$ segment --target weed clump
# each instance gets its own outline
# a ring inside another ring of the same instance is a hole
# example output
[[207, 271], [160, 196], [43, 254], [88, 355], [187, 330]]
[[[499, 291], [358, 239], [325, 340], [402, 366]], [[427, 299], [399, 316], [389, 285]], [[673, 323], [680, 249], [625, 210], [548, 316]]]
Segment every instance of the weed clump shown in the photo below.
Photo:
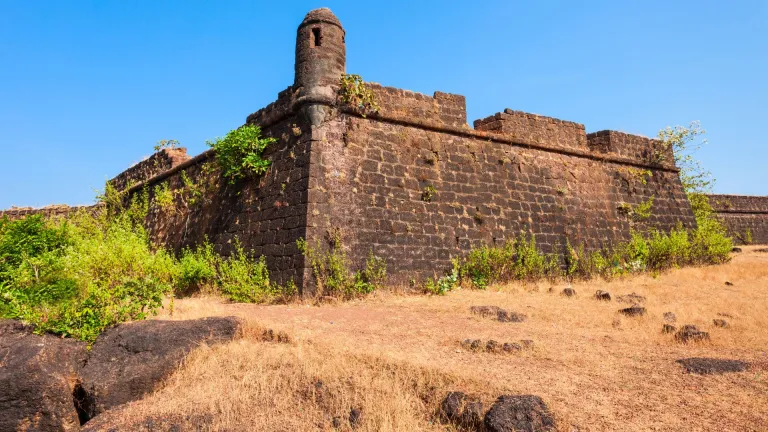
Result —
[[297, 240], [297, 246], [309, 261], [317, 289], [317, 295], [335, 296], [348, 299], [371, 293], [382, 286], [386, 278], [386, 261], [382, 258], [375, 256], [372, 249], [369, 253], [363, 268], [357, 271], [350, 271], [351, 266], [341, 241], [341, 237], [339, 231], [331, 231], [328, 235], [328, 250], [323, 250], [319, 244], [312, 246], [304, 239]]

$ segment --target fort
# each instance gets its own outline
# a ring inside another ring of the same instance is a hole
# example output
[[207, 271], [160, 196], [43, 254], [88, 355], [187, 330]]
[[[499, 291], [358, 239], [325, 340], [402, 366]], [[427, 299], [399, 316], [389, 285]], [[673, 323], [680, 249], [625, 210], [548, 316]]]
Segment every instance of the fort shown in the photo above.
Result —
[[[244, 124], [260, 125], [263, 135], [277, 139], [263, 154], [272, 162], [267, 174], [232, 184], [222, 179], [213, 161], [213, 149], [191, 158], [183, 148], [163, 149], [110, 180], [111, 185], [130, 196], [147, 189], [151, 206], [145, 223], [153, 241], [178, 251], [208, 239], [220, 253], [228, 254], [237, 242], [257, 255], [263, 255], [276, 282], [294, 281], [305, 294], [312, 294], [311, 269], [295, 242], [302, 237], [312, 244], [324, 244], [329, 234], [339, 235], [350, 260], [359, 266], [370, 252], [387, 260], [392, 282], [401, 283], [449, 268], [452, 259], [479, 245], [500, 245], [523, 232], [534, 234], [540, 247], [551, 252], [568, 243], [596, 250], [629, 239], [631, 229], [694, 227], [696, 223], [671, 152], [654, 139], [613, 131], [587, 132], [582, 124], [507, 109], [467, 125], [465, 97], [437, 91], [431, 96], [369, 83], [379, 107], [374, 113], [340, 102], [340, 78], [346, 71], [345, 29], [328, 8], [308, 12], [297, 31], [294, 83], [278, 94], [276, 101], [248, 116]], [[713, 196], [713, 206], [733, 233], [750, 233], [753, 242], [768, 243], [768, 197]], [[75, 208], [56, 207], [45, 209], [10, 209], [0, 214], [15, 218], [38, 212], [60, 216]], [[159, 205], [154, 198], [160, 185], [176, 192], [172, 209]], [[632, 209], [652, 200], [650, 216], [637, 219]]]

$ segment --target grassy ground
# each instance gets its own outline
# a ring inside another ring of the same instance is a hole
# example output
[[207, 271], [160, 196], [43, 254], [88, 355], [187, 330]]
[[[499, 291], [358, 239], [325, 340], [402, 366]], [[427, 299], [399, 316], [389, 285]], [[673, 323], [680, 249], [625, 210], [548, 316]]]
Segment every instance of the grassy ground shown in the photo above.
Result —
[[[349, 430], [347, 419], [350, 408], [363, 409], [359, 430], [446, 430], [447, 426], [435, 422], [433, 415], [445, 391], [463, 390], [484, 399], [486, 409], [499, 393], [538, 394], [549, 404], [562, 431], [768, 431], [768, 255], [747, 247], [729, 263], [714, 267], [680, 269], [660, 275], [628, 278], [607, 283], [602, 281], [573, 283], [578, 296], [569, 299], [558, 294], [567, 284], [509, 285], [482, 291], [461, 290], [442, 297], [377, 294], [362, 301], [320, 306], [301, 305], [267, 306], [228, 304], [217, 298], [193, 298], [176, 301], [174, 313], [157, 319], [189, 319], [206, 316], [237, 315], [247, 319], [247, 330], [243, 338], [227, 345], [198, 349], [164, 387], [151, 396], [93, 420], [96, 425], [130, 425], [139, 430], [147, 417], [155, 418], [155, 430], [163, 430], [163, 422], [175, 422], [190, 430], [332, 430], [333, 417], [343, 417], [341, 430]], [[747, 372], [710, 376], [686, 375], [674, 360], [700, 356], [746, 360], [753, 365]], [[675, 312], [678, 325], [693, 324], [712, 334], [710, 344], [678, 345], [672, 336], [661, 334], [663, 312]], [[527, 338], [535, 342], [534, 350], [512, 355], [468, 352], [458, 342], [466, 338], [512, 342]], [[529, 316], [524, 323], [502, 323], [469, 314], [470, 305], [494, 305]], [[626, 318], [616, 311], [630, 304], [616, 302], [615, 296], [634, 292], [646, 297], [647, 316]], [[290, 343], [264, 342], [260, 332], [265, 328], [288, 332]], [[599, 303], [591, 295], [598, 289], [609, 291], [615, 301]], [[711, 320], [728, 313], [730, 328], [716, 328]]]

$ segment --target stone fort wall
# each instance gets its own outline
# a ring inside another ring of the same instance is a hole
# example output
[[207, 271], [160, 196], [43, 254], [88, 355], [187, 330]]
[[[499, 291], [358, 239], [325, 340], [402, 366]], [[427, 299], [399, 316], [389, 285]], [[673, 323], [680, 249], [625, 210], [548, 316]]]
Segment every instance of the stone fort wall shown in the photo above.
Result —
[[[654, 142], [647, 138], [607, 130], [587, 135], [581, 124], [510, 110], [474, 122], [475, 129], [467, 127], [464, 97], [437, 92], [433, 97], [393, 88], [371, 86], [381, 106], [381, 112], [363, 117], [347, 109], [315, 129], [317, 143], [313, 147], [313, 160], [319, 163], [310, 180], [309, 200], [314, 209], [308, 217], [308, 237], [319, 239], [329, 230], [339, 231], [353, 261], [361, 264], [369, 251], [386, 258], [399, 282], [449, 268], [451, 259], [481, 245], [500, 245], [524, 232], [535, 234], [538, 244], [547, 252], [558, 252], [567, 243], [592, 249], [607, 247], [629, 238], [630, 228], [643, 229], [654, 227], [668, 231], [678, 223], [695, 228], [695, 221], [674, 165], [652, 162]], [[645, 220], [635, 220], [626, 210], [653, 198], [652, 214]], [[429, 188], [435, 191], [428, 201], [424, 192]], [[637, 175], [645, 170], [651, 175]]]
[[768, 197], [764, 196], [722, 195], [709, 195], [710, 204], [736, 242], [743, 244], [748, 242], [748, 237], [751, 236], [751, 242], [755, 244], [768, 244]]

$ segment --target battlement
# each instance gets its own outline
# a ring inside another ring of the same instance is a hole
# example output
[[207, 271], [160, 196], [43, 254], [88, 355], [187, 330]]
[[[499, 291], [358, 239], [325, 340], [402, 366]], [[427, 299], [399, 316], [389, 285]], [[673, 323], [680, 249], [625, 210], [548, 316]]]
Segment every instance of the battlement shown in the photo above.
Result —
[[134, 165], [108, 181], [117, 191], [121, 191], [148, 180], [153, 177], [187, 161], [191, 159], [187, 154], [186, 148], [168, 148], [159, 150], [146, 159]]
[[93, 211], [101, 207], [99, 204], [88, 206], [71, 206], [63, 204], [54, 204], [39, 208], [27, 207], [13, 207], [9, 209], [0, 211], [0, 219], [7, 218], [10, 220], [15, 220], [22, 219], [29, 216], [40, 214], [47, 218], [65, 218], [75, 214], [81, 211]]
[[290, 86], [279, 93], [277, 99], [265, 107], [249, 115], [246, 120], [246, 124], [252, 125], [265, 126], [271, 125], [292, 114], [293, 112], [295, 100], [295, 90], [293, 86]]
[[375, 83], [366, 84], [374, 94], [382, 115], [392, 115], [403, 118], [415, 118], [425, 122], [455, 127], [466, 127], [467, 123], [466, 108], [466, 100], [464, 96], [436, 91], [431, 97], [420, 93], [392, 87], [385, 87]]
[[721, 194], [713, 194], [708, 196], [710, 204], [714, 211], [721, 213], [743, 213], [768, 214], [768, 196], [731, 195]]
[[584, 124], [577, 123], [520, 111], [515, 111], [507, 108], [504, 111], [485, 118], [473, 121], [475, 130], [491, 132], [507, 136], [513, 139], [524, 140], [537, 143], [555, 146], [566, 149], [587, 150], [587, 142]]
[[588, 148], [601, 153], [611, 153], [626, 158], [651, 163], [655, 162], [663, 165], [674, 166], [674, 156], [672, 148], [663, 148], [660, 141], [642, 136], [609, 130], [604, 130], [587, 134]]

